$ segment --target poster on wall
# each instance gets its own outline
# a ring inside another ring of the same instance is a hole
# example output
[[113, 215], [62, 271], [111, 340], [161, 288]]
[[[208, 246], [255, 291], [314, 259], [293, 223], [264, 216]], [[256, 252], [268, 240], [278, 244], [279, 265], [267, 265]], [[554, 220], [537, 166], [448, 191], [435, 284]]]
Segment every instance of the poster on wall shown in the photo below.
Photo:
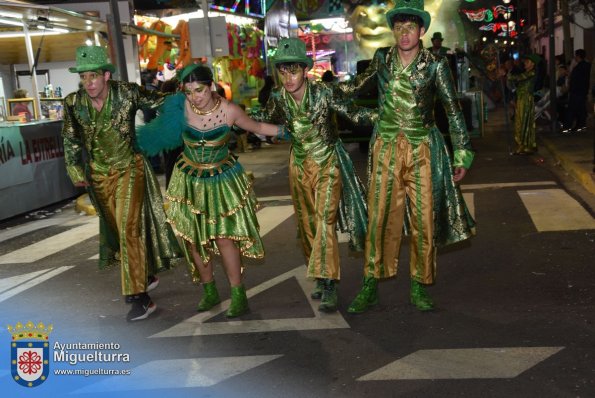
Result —
[[12, 186], [23, 184], [33, 180], [33, 168], [23, 164], [21, 155], [24, 147], [24, 141], [21, 135], [20, 128], [15, 126], [0, 128], [0, 175], [3, 175], [0, 179], [0, 190]]

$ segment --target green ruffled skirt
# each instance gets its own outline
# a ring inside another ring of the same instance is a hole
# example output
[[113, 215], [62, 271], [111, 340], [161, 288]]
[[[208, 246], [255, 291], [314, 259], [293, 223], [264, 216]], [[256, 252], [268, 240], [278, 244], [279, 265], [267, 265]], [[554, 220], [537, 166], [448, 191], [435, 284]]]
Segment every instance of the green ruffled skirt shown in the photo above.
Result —
[[[166, 196], [170, 202], [167, 217], [176, 234], [188, 242], [196, 245], [198, 252], [205, 263], [210, 261], [212, 253], [220, 254], [214, 239], [225, 238], [233, 240], [239, 248], [242, 256], [250, 258], [264, 258], [264, 248], [259, 232], [259, 227], [256, 215], [257, 200], [252, 188], [252, 181], [246, 174], [240, 163], [236, 162], [219, 173], [212, 176], [197, 176], [180, 166], [174, 168]], [[193, 264], [188, 247], [183, 247], [189, 263]], [[198, 272], [193, 272], [196, 279]]]

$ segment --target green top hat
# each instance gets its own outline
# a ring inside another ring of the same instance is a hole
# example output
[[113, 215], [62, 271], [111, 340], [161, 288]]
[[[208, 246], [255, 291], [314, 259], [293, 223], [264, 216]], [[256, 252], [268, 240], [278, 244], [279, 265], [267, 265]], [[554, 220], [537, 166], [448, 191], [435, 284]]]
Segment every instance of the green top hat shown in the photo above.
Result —
[[305, 43], [299, 39], [295, 38], [285, 38], [279, 41], [277, 50], [273, 58], [273, 66], [282, 63], [303, 63], [309, 68], [313, 67], [313, 60], [307, 56]]
[[99, 70], [106, 70], [111, 72], [115, 72], [115, 67], [109, 62], [105, 48], [98, 46], [82, 46], [77, 48], [76, 53], [76, 66], [69, 68], [69, 72], [78, 73]]
[[440, 41], [444, 40], [442, 36], [442, 33], [440, 32], [435, 32], [431, 38], [432, 42], [434, 40], [442, 40]]
[[418, 16], [422, 19], [426, 32], [428, 29], [431, 21], [431, 17], [429, 13], [424, 10], [424, 0], [396, 0], [394, 8], [386, 13], [387, 22], [392, 29], [393, 24], [392, 20], [396, 15], [401, 14], [414, 15]]
[[536, 65], [541, 62], [541, 57], [535, 54], [530, 54], [522, 56], [524, 59], [528, 59], [530, 60]]

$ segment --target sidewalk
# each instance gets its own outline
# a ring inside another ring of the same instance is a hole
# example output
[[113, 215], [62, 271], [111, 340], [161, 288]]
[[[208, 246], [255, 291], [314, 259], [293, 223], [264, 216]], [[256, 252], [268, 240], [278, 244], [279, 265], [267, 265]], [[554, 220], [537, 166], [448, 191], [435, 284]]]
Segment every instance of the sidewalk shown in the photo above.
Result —
[[[590, 193], [595, 195], [595, 174], [593, 170], [594, 149], [595, 117], [590, 115], [587, 122], [588, 126], [587, 131], [566, 135], [551, 130], [549, 124], [539, 121], [537, 127], [538, 154], [544, 155], [548, 152], [562, 168]], [[513, 121], [508, 122], [509, 137], [506, 133], [506, 121], [505, 110], [501, 105], [488, 113], [488, 121], [485, 126], [484, 138], [497, 136], [501, 139], [506, 136], [512, 151], [514, 151], [515, 145], [513, 137]]]
[[595, 118], [591, 115], [588, 120], [588, 129], [581, 133], [576, 133], [565, 135], [558, 132], [552, 132], [549, 126], [538, 125], [537, 135], [540, 145], [550, 151], [555, 158], [559, 161], [561, 166], [587, 190], [591, 193], [595, 195], [595, 174], [593, 171], [594, 150]]

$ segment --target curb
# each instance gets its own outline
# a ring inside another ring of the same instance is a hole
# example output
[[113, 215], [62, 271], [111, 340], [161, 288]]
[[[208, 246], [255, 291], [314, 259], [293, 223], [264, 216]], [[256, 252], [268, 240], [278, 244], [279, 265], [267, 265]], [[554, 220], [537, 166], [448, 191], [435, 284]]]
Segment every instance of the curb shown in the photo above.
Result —
[[595, 180], [591, 173], [579, 166], [567, 156], [560, 153], [557, 149], [555, 145], [548, 140], [542, 138], [542, 142], [551, 154], [559, 161], [561, 166], [586, 189], [586, 190], [595, 195]]
[[77, 198], [75, 202], [75, 210], [79, 213], [84, 213], [89, 216], [93, 216], [97, 215], [96, 209], [93, 206], [87, 193], [85, 193]]

